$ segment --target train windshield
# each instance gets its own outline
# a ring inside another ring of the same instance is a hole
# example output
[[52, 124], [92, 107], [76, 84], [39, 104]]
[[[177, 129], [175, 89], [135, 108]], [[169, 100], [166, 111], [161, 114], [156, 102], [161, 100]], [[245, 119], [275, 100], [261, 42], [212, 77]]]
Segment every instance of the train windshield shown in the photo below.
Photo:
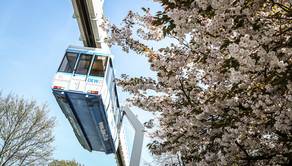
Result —
[[58, 71], [61, 72], [72, 73], [74, 69], [75, 65], [78, 55], [78, 53], [75, 53], [67, 52], [65, 55], [61, 64]]
[[77, 71], [74, 73], [79, 74], [87, 75], [90, 65], [92, 56], [91, 55], [81, 54], [76, 70]]
[[104, 77], [107, 63], [107, 57], [103, 56], [95, 56], [95, 57], [92, 67], [91, 71], [89, 75], [91, 76], [95, 76]]

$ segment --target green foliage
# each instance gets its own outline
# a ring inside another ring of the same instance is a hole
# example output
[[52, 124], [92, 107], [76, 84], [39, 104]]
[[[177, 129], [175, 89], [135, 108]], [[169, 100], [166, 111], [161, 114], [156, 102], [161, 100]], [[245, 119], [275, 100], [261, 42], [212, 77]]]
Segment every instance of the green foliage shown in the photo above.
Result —
[[51, 162], [50, 162], [48, 166], [84, 166], [84, 165], [79, 163], [74, 159], [72, 160], [54, 160]]

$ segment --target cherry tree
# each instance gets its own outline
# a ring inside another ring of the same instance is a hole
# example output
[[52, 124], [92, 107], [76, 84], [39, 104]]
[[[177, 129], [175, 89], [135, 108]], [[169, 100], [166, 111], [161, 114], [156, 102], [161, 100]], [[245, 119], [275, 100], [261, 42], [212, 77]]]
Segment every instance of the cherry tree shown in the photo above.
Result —
[[[158, 129], [151, 133], [154, 139], [152, 143], [148, 145], [153, 154], [159, 155], [165, 153], [179, 154], [186, 165], [292, 165], [292, 62], [292, 15], [291, 0], [154, 0], [164, 9], [153, 14], [150, 10], [143, 8], [144, 14], [135, 13], [131, 11], [123, 21], [122, 27], [118, 27], [105, 21], [111, 36], [106, 40], [111, 45], [120, 45], [125, 52], [133, 51], [147, 57], [153, 71], [157, 73], [157, 78], [150, 78], [144, 77], [134, 78], [124, 75], [116, 81], [123, 89], [133, 95], [127, 102], [133, 105], [156, 114], [156, 120], [148, 123], [157, 125]], [[176, 41], [162, 48], [154, 49], [151, 43], [160, 42], [164, 40]]]

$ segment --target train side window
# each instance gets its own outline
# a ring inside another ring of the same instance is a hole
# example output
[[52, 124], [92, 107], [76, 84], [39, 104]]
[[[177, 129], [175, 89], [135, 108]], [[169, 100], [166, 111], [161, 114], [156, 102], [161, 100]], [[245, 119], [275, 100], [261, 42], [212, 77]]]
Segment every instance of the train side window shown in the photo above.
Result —
[[112, 59], [110, 57], [110, 67], [113, 68]]
[[72, 73], [74, 69], [78, 54], [79, 53], [75, 53], [67, 52], [64, 57], [58, 71], [61, 72]]
[[90, 72], [90, 76], [95, 76], [104, 77], [106, 68], [107, 61], [107, 57], [103, 56], [95, 56], [95, 58]]
[[76, 72], [74, 73], [78, 74], [87, 75], [90, 65], [92, 56], [91, 55], [81, 54], [77, 67]]
[[[118, 97], [116, 97], [116, 102], [118, 109], [120, 107], [119, 104]], [[118, 96], [116, 85], [114, 88], [115, 92], [115, 96]]]

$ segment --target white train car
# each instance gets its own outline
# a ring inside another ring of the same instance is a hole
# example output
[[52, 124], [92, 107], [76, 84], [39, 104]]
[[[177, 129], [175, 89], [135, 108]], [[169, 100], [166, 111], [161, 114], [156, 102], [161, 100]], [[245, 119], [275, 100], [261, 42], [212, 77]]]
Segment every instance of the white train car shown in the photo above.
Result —
[[60, 107], [72, 126], [73, 130], [81, 145], [86, 149], [90, 151], [101, 151], [107, 154], [112, 153], [116, 153], [118, 146], [120, 129], [122, 118], [117, 93], [116, 85], [114, 81], [114, 70], [112, 62], [112, 58], [109, 52], [105, 52], [100, 49], [94, 48], [74, 46], [69, 46], [58, 70], [54, 77], [52, 87], [53, 93]]

